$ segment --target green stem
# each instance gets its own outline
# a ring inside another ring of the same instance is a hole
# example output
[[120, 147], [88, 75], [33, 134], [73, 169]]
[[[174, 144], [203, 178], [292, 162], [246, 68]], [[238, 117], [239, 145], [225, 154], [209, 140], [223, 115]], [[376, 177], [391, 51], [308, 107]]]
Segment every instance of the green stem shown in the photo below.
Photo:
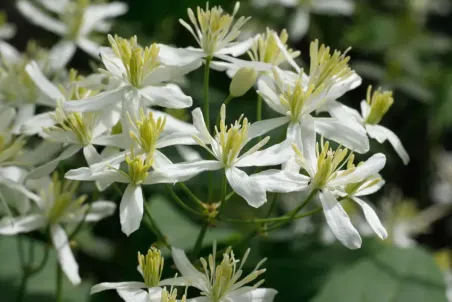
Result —
[[204, 78], [204, 116], [207, 128], [210, 132], [210, 123], [209, 94], [209, 89], [210, 69], [210, 64], [212, 60], [212, 58], [210, 57], [206, 57], [205, 63]]
[[62, 270], [59, 263], [57, 262], [56, 281], [56, 288], [55, 301], [58, 302], [62, 302], [63, 300], [63, 281]]
[[196, 196], [184, 183], [180, 182], [179, 184], [188, 196], [203, 209], [204, 209], [204, 204], [201, 200], [201, 199]]
[[17, 302], [22, 302], [25, 296], [25, 294], [28, 282], [30, 275], [28, 272], [24, 271], [22, 276], [20, 284], [18, 293], [16, 299]]
[[221, 203], [218, 211], [218, 215], [219, 217], [226, 203], [227, 199], [226, 200], [227, 194], [227, 182], [226, 173], [224, 173], [223, 176], [221, 191]]
[[207, 232], [209, 226], [209, 222], [205, 222], [202, 227], [199, 233], [197, 238], [191, 255], [191, 259], [194, 260], [197, 258], [200, 252], [204, 238]]
[[152, 217], [151, 212], [148, 205], [145, 202], [144, 208], [145, 206], [145, 213], [149, 221], [148, 226], [151, 230], [156, 236], [158, 240], [164, 244], [170, 251], [171, 249], [171, 247], [163, 233], [158, 227], [158, 226]]
[[188, 212], [194, 215], [199, 216], [204, 216], [203, 214], [198, 212], [199, 211], [194, 210], [185, 204], [177, 195], [171, 187], [170, 185], [167, 185], [167, 189], [169, 190], [171, 196], [176, 203], [182, 208]]
[[262, 97], [259, 93], [257, 98], [256, 115], [256, 119], [257, 121], [261, 121], [262, 119], [262, 108], [263, 102]]

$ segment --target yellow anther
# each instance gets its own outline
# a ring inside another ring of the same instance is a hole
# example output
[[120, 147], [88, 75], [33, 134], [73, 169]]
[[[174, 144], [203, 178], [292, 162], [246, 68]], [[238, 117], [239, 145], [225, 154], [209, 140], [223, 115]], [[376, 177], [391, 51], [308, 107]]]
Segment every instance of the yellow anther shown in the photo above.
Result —
[[127, 176], [129, 177], [131, 183], [137, 185], [141, 184], [147, 177], [149, 169], [153, 166], [153, 156], [149, 156], [144, 154], [140, 155], [134, 155], [133, 150], [132, 151], [131, 156], [127, 155], [125, 160], [128, 165], [128, 172]]
[[61, 181], [57, 172], [52, 174], [52, 181], [49, 185], [48, 190], [41, 193], [42, 199], [47, 201], [52, 205], [48, 210], [47, 214], [48, 218], [51, 223], [56, 223], [67, 214], [79, 210], [87, 198], [86, 194], [75, 198], [75, 194], [79, 186], [79, 182], [75, 181], [71, 181], [65, 180]]
[[[248, 54], [252, 61], [257, 61], [267, 63], [276, 66], [286, 62], [286, 58], [278, 46], [274, 36], [275, 32], [267, 27], [266, 33], [258, 37], [254, 42]], [[292, 58], [296, 58], [300, 55], [300, 51], [295, 51], [287, 46], [288, 36], [287, 30], [283, 29], [280, 34], [279, 37], [282, 43]]]
[[136, 35], [132, 37], [128, 40], [117, 36], [114, 37], [108, 34], [108, 39], [115, 55], [120, 58], [126, 70], [126, 76], [131, 85], [135, 87], [140, 88], [146, 78], [160, 65], [159, 57], [160, 47], [156, 44], [152, 44], [151, 46], [143, 48], [138, 44]]
[[164, 259], [161, 254], [160, 250], [152, 247], [147, 252], [146, 256], [138, 252], [138, 262], [143, 274], [144, 282], [147, 287], [154, 287], [158, 286], [162, 275], [164, 264]]
[[187, 9], [189, 20], [193, 25], [195, 30], [187, 23], [183, 20], [179, 20], [181, 24], [191, 32], [199, 45], [210, 58], [215, 52], [227, 46], [237, 38], [240, 34], [240, 30], [243, 26], [250, 18], [241, 17], [235, 21], [235, 16], [239, 9], [240, 5], [237, 1], [232, 15], [225, 13], [221, 7], [217, 6], [210, 8], [208, 2], [205, 10], [197, 6], [196, 15], [191, 8]]
[[372, 93], [372, 86], [369, 86], [367, 92], [366, 98], [367, 102], [370, 106], [370, 111], [367, 117], [365, 122], [368, 124], [378, 124], [393, 104], [394, 102], [393, 95], [393, 91], [382, 91], [380, 88]]
[[143, 149], [145, 153], [152, 157], [156, 148], [157, 141], [159, 137], [164, 129], [166, 122], [166, 117], [155, 119], [152, 112], [149, 112], [147, 116], [141, 107], [139, 120], [133, 121], [129, 114], [129, 119], [131, 123], [135, 126], [136, 130], [135, 131], [131, 130], [129, 133], [130, 137]]

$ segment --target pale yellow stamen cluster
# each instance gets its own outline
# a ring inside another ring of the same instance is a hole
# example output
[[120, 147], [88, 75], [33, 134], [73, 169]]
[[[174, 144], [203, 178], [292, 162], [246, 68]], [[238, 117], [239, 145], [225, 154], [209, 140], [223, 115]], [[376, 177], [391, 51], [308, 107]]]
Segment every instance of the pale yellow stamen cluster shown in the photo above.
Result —
[[185, 293], [183, 296], [179, 301], [177, 298], [177, 289], [174, 289], [172, 286], [169, 292], [168, 291], [165, 287], [163, 290], [161, 296], [161, 302], [185, 302], [187, 301]]
[[149, 169], [151, 169], [154, 160], [153, 156], [149, 156], [145, 154], [135, 155], [132, 149], [131, 155], [127, 155], [125, 159], [128, 166], [128, 174], [121, 172], [128, 176], [132, 184], [139, 185], [147, 178]]
[[[334, 151], [329, 148], [329, 143], [328, 141], [323, 144], [321, 151], [318, 142], [316, 146], [317, 166], [317, 171], [311, 181], [311, 185], [315, 188], [319, 188], [320, 189], [325, 187], [329, 181], [337, 177], [339, 171], [346, 162], [347, 164], [347, 169], [341, 171], [341, 176], [354, 172], [355, 166], [353, 165], [354, 157], [353, 153], [349, 153], [348, 149], [339, 147]], [[302, 153], [295, 144], [293, 148], [297, 156], [296, 160], [299, 165], [306, 168], [307, 163]]]
[[393, 104], [394, 102], [393, 95], [393, 91], [382, 91], [380, 88], [372, 93], [372, 86], [369, 86], [367, 92], [366, 98], [367, 102], [370, 106], [370, 111], [366, 119], [365, 123], [370, 124], [378, 124]]
[[146, 256], [138, 252], [138, 262], [140, 267], [142, 271], [144, 282], [147, 287], [154, 287], [158, 286], [162, 275], [164, 264], [164, 259], [161, 254], [161, 251], [153, 247], [151, 247], [147, 252]]
[[143, 82], [156, 68], [160, 66], [159, 56], [160, 48], [156, 43], [144, 48], [138, 44], [136, 35], [128, 40], [117, 36], [114, 37], [109, 34], [108, 39], [115, 54], [118, 58], [120, 58], [126, 70], [126, 79], [135, 87], [140, 88]]
[[346, 56], [348, 49], [343, 53], [336, 50], [331, 54], [331, 49], [322, 44], [319, 48], [319, 41], [316, 40], [310, 44], [310, 67], [309, 80], [310, 84], [314, 84], [317, 86], [324, 84], [325, 88], [329, 88], [339, 80], [345, 80], [352, 76], [354, 72], [349, 66], [350, 57]]
[[[267, 27], [266, 33], [258, 37], [254, 42], [248, 54], [252, 61], [257, 61], [267, 63], [276, 66], [286, 62], [286, 58], [278, 46], [275, 36], [275, 32]], [[300, 55], [300, 51], [295, 51], [287, 46], [288, 37], [289, 37], [287, 32], [284, 28], [280, 33], [279, 38], [292, 58], [296, 58]]]
[[73, 40], [77, 39], [80, 34], [80, 31], [84, 22], [85, 14], [86, 10], [90, 4], [90, 0], [75, 0], [77, 1], [69, 2], [65, 11], [62, 16], [62, 21], [67, 24], [68, 28], [66, 35], [67, 39]]
[[52, 176], [52, 181], [49, 185], [48, 190], [41, 193], [42, 199], [48, 201], [51, 206], [48, 210], [47, 214], [48, 218], [51, 223], [55, 223], [59, 221], [63, 216], [71, 212], [74, 212], [80, 209], [87, 198], [87, 196], [83, 195], [79, 197], [75, 197], [75, 194], [79, 186], [79, 182], [75, 181], [59, 180], [59, 175], [55, 172]]
[[[267, 270], [263, 269], [260, 269], [261, 265], [267, 260], [265, 259], [261, 260], [250, 274], [241, 279], [243, 273], [242, 268], [250, 252], [250, 249], [247, 250], [241, 262], [240, 266], [236, 265], [241, 261], [235, 259], [234, 254], [230, 246], [223, 255], [222, 261], [217, 266], [216, 261], [216, 246], [214, 245], [213, 254], [210, 254], [207, 260], [203, 258], [200, 259], [204, 270], [205, 276], [209, 282], [208, 291], [200, 293], [203, 295], [209, 297], [212, 301], [217, 302], [221, 301], [227, 294], [255, 280]], [[252, 286], [255, 288], [259, 287], [265, 280], [261, 280]]]
[[225, 13], [221, 7], [217, 6], [210, 8], [208, 2], [205, 10], [199, 7], [197, 7], [196, 15], [190, 8], [187, 10], [189, 19], [193, 25], [194, 29], [182, 19], [179, 20], [182, 25], [193, 35], [197, 42], [207, 55], [209, 57], [213, 56], [215, 52], [227, 46], [235, 40], [240, 34], [240, 30], [243, 26], [250, 18], [241, 17], [235, 21], [235, 17], [240, 7], [239, 2], [237, 2], [232, 15]]
[[130, 137], [144, 150], [144, 152], [150, 156], [153, 156], [156, 146], [158, 139], [163, 131], [166, 123], [166, 117], [162, 118], [154, 119], [153, 113], [149, 111], [148, 115], [145, 114], [143, 109], [141, 107], [140, 112], [139, 120], [133, 121], [129, 114], [129, 119], [131, 123], [135, 126], [136, 132], [131, 130], [129, 133]]

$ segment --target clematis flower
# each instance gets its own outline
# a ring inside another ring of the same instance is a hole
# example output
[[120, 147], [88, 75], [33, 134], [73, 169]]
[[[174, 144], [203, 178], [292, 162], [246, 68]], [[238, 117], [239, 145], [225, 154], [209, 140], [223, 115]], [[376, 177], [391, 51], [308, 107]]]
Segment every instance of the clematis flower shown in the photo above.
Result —
[[[318, 40], [311, 43], [310, 53], [311, 59], [309, 76], [303, 73], [297, 74], [282, 71], [278, 68], [273, 68], [273, 77], [265, 76], [258, 81], [258, 92], [270, 108], [285, 116], [268, 120], [267, 123], [273, 123], [275, 128], [288, 123], [287, 138], [293, 141], [295, 133], [304, 119], [311, 117], [311, 113], [315, 111], [341, 96], [349, 90], [354, 88], [361, 83], [361, 79], [356, 74], [348, 65], [349, 58], [337, 51], [331, 54], [329, 48], [323, 45], [319, 47]], [[336, 118], [315, 118], [315, 128], [317, 132], [327, 138], [335, 141], [359, 153], [366, 153], [369, 149], [369, 143], [363, 127], [356, 123], [351, 124], [343, 122]]]
[[72, 283], [77, 286], [81, 281], [78, 270], [78, 265], [71, 250], [69, 239], [61, 224], [77, 224], [84, 220], [87, 222], [95, 222], [100, 220], [113, 214], [115, 210], [116, 206], [113, 202], [107, 201], [97, 201], [93, 202], [89, 205], [84, 203], [87, 197], [86, 195], [76, 197], [75, 194], [78, 187], [78, 182], [62, 181], [58, 180], [58, 175], [54, 174], [47, 190], [43, 190], [40, 197], [36, 202], [38, 208], [26, 215], [15, 217], [6, 217], [0, 220], [0, 235], [15, 235], [21, 233], [25, 233], [41, 229], [48, 228], [51, 239], [56, 250], [59, 263], [63, 271]]
[[268, 166], [280, 164], [286, 161], [290, 155], [290, 148], [286, 143], [278, 144], [266, 149], [259, 151], [268, 141], [271, 137], [266, 137], [248, 150], [242, 154], [241, 153], [244, 148], [251, 140], [268, 132], [268, 123], [258, 123], [251, 125], [243, 115], [234, 124], [227, 126], [225, 121], [226, 115], [226, 107], [223, 103], [220, 114], [221, 118], [220, 123], [220, 129], [216, 128], [216, 133], [215, 138], [211, 136], [207, 128], [200, 107], [192, 111], [193, 122], [199, 133], [198, 135], [194, 135], [193, 138], [197, 143], [208, 151], [215, 159], [213, 160], [202, 160], [165, 166], [164, 173], [176, 181], [184, 181], [189, 179], [204, 171], [211, 171], [224, 169], [227, 180], [229, 184], [235, 192], [246, 200], [251, 207], [261, 207], [266, 201], [265, 189], [259, 183], [255, 181], [239, 168], [255, 166]]
[[380, 143], [384, 143], [387, 139], [406, 166], [408, 164], [410, 159], [408, 154], [397, 135], [389, 129], [378, 124], [390, 108], [394, 101], [392, 91], [387, 91], [377, 90], [372, 93], [372, 86], [368, 87], [366, 100], [361, 102], [361, 113], [353, 109], [334, 101], [329, 103], [327, 106], [331, 115], [350, 125], [362, 125], [365, 129], [369, 137], [376, 139]]
[[[303, 191], [316, 192], [314, 198], [319, 198], [323, 208], [324, 215], [329, 226], [336, 237], [342, 244], [351, 249], [360, 248], [362, 240], [358, 232], [352, 224], [347, 214], [336, 197], [344, 194], [336, 191], [342, 191], [344, 187], [350, 190], [365, 184], [371, 177], [375, 175], [385, 166], [386, 159], [383, 153], [376, 154], [363, 163], [355, 167], [353, 163], [354, 156], [346, 150], [339, 147], [336, 151], [330, 150], [328, 141], [320, 149], [315, 138], [314, 122], [311, 117], [303, 121], [296, 137], [296, 143], [293, 148], [297, 156], [287, 164], [285, 170], [269, 170], [253, 175], [252, 178], [263, 185], [270, 192], [288, 192]], [[353, 200], [362, 207], [368, 222], [379, 235], [385, 237], [384, 229], [371, 207], [354, 196]], [[301, 168], [307, 175], [300, 173]], [[301, 132], [305, 138], [301, 141]], [[346, 163], [346, 169], [341, 169]], [[349, 191], [355, 194], [359, 191]]]
[[242, 269], [250, 253], [250, 249], [247, 250], [241, 260], [236, 259], [234, 253], [230, 247], [224, 252], [222, 261], [218, 264], [216, 262], [216, 245], [214, 245], [213, 254], [210, 254], [207, 260], [203, 258], [200, 258], [204, 272], [198, 271], [190, 262], [183, 250], [172, 247], [172, 257], [177, 268], [183, 276], [172, 282], [175, 285], [190, 285], [200, 290], [202, 297], [191, 299], [188, 301], [203, 302], [240, 302], [244, 301], [257, 302], [269, 302], [273, 301], [277, 291], [273, 289], [265, 288], [258, 288], [264, 281], [263, 279], [252, 286], [245, 286], [255, 280], [267, 270], [260, 268], [266, 259], [261, 260], [249, 275], [242, 277], [243, 273]]
[[192, 98], [184, 94], [180, 88], [174, 84], [166, 83], [199, 67], [199, 64], [193, 64], [191, 61], [183, 65], [170, 65], [170, 60], [163, 59], [160, 55], [160, 46], [156, 44], [144, 48], [139, 45], [136, 35], [129, 40], [109, 35], [108, 38], [112, 48], [103, 48], [101, 52], [102, 61], [106, 69], [98, 70], [113, 82], [110, 89], [100, 94], [94, 98], [87, 98], [84, 100], [65, 103], [64, 109], [69, 112], [90, 112], [104, 110], [118, 104], [136, 99], [148, 106], [160, 106], [168, 108], [186, 108], [192, 106]]
[[158, 302], [165, 301], [171, 302], [174, 300], [164, 300], [174, 295], [172, 294], [174, 293], [178, 294], [172, 290], [169, 292], [162, 286], [172, 284], [172, 279], [161, 280], [161, 278], [164, 266], [164, 260], [159, 249], [151, 247], [146, 255], [138, 254], [138, 261], [139, 265], [138, 269], [143, 278], [143, 282], [122, 282], [114, 283], [106, 282], [98, 284], [92, 287], [91, 291], [91, 295], [97, 293], [107, 290], [116, 290], [120, 297], [127, 302]]
[[56, 19], [40, 9], [27, 0], [20, 0], [17, 4], [17, 8], [30, 22], [62, 37], [62, 41], [58, 43], [60, 52], [60, 60], [65, 64], [70, 61], [78, 47], [95, 58], [99, 56], [100, 45], [90, 39], [91, 32], [99, 32], [104, 33], [109, 32], [112, 26], [108, 19], [117, 17], [126, 13], [128, 9], [126, 3], [116, 2], [101, 4], [91, 4], [91, 0], [78, 0], [74, 1], [66, 0], [57, 1], [39, 0], [39, 3], [50, 12], [57, 15], [59, 19]]
[[277, 4], [282, 5], [288, 8], [295, 9], [295, 13], [294, 14], [289, 22], [289, 33], [294, 40], [298, 40], [304, 37], [309, 28], [310, 18], [311, 13], [317, 14], [336, 15], [343, 15], [347, 16], [353, 14], [355, 5], [353, 0], [280, 0], [253, 0], [252, 4], [258, 7], [263, 7], [272, 4]]

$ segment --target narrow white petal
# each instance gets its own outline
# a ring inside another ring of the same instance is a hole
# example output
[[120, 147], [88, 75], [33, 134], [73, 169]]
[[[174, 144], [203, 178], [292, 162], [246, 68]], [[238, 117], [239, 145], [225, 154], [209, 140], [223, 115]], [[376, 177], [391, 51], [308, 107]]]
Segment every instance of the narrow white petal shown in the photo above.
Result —
[[43, 227], [47, 224], [46, 220], [43, 216], [38, 214], [33, 214], [35, 215], [30, 215], [26, 216], [13, 218], [14, 217], [5, 217], [0, 220], [0, 235], [15, 235], [20, 233], [24, 233], [33, 231]]
[[65, 24], [60, 21], [53, 18], [44, 13], [39, 9], [28, 1], [22, 0], [17, 2], [17, 7], [22, 14], [26, 17], [28, 21], [49, 31], [64, 37], [67, 31], [67, 28]]
[[235, 43], [231, 46], [225, 47], [218, 51], [215, 55], [231, 55], [235, 57], [242, 55], [250, 49], [254, 41], [254, 38], [250, 38], [242, 42], [239, 42]]
[[337, 82], [329, 89], [326, 97], [326, 101], [329, 102], [329, 101], [338, 99], [343, 96], [343, 95], [349, 91], [354, 89], [361, 85], [362, 81], [361, 77], [355, 73], [354, 72], [351, 76], [343, 80]]
[[84, 51], [90, 55], [94, 58], [98, 59], [101, 51], [101, 45], [86, 38], [81, 38], [77, 41], [77, 45]]
[[5, 132], [7, 132], [10, 128], [11, 124], [14, 120], [16, 116], [16, 110], [12, 107], [0, 107], [0, 131]]
[[381, 179], [380, 181], [370, 186], [366, 186], [366, 184], [364, 184], [360, 187], [364, 187], [364, 189], [361, 189], [357, 191], [354, 195], [355, 196], [366, 196], [374, 193], [381, 189], [384, 185], [385, 184], [385, 180]]
[[355, 7], [355, 3], [351, 0], [324, 0], [320, 1], [317, 1], [313, 3], [312, 11], [316, 13], [327, 14], [336, 15], [334, 14], [348, 15], [352, 15], [354, 11]]
[[111, 289], [118, 290], [116, 289], [127, 290], [135, 290], [144, 288], [148, 287], [142, 282], [116, 282], [118, 283], [102, 282], [104, 283], [97, 284], [92, 287], [90, 293], [91, 295], [100, 292], [107, 290], [113, 290]]
[[79, 275], [79, 268], [71, 249], [69, 240], [67, 235], [64, 229], [60, 226], [55, 224], [50, 226], [50, 232], [53, 244], [57, 252], [57, 257], [60, 264], [62, 270], [74, 286], [82, 283]]
[[159, 106], [167, 108], [187, 108], [192, 106], [193, 102], [192, 98], [184, 94], [180, 88], [180, 87], [174, 84], [167, 84], [163, 86], [150, 86], [140, 89], [140, 94], [145, 98], [150, 101], [150, 105]]
[[273, 35], [279, 49], [284, 56], [289, 65], [292, 66], [297, 73], [300, 73], [300, 68], [296, 63], [288, 51], [286, 47], [279, 38], [278, 34], [275, 32], [273, 32]]
[[[84, 218], [86, 222], [96, 222], [101, 220], [114, 214], [116, 207], [116, 203], [109, 201], [97, 201], [89, 205], [84, 206], [81, 210], [76, 213], [72, 213], [64, 218], [64, 222], [73, 223], [80, 223]], [[87, 209], [88, 213], [86, 214]]]
[[66, 65], [70, 62], [74, 55], [76, 51], [76, 44], [72, 41], [66, 40], [62, 40], [57, 44], [50, 49], [48, 57], [48, 63], [52, 71], [58, 71], [66, 67]]
[[84, 21], [83, 25], [80, 32], [84, 35], [90, 33], [93, 29], [97, 23], [104, 21], [106, 19], [112, 18], [123, 15], [127, 12], [128, 8], [127, 4], [119, 2], [113, 2], [105, 4], [95, 4], [91, 5], [85, 10]]
[[157, 142], [156, 147], [158, 148], [162, 148], [170, 146], [179, 145], [195, 145], [197, 144], [192, 135], [191, 134], [181, 133], [174, 133], [167, 135], [160, 138]]
[[23, 124], [34, 116], [35, 116], [36, 106], [35, 104], [27, 104], [20, 106], [18, 109], [17, 116], [13, 124], [11, 129], [12, 133], [18, 135], [18, 134], [22, 134], [22, 126]]
[[266, 191], [270, 192], [287, 193], [291, 192], [300, 191], [307, 189], [310, 178], [306, 176], [299, 174], [291, 173], [288, 171], [282, 170], [270, 169], [250, 176], [252, 179], [257, 181]]
[[185, 278], [193, 283], [193, 285], [198, 284], [205, 279], [204, 275], [194, 267], [186, 255], [184, 250], [172, 247], [172, 256], [174, 263], [181, 274]]
[[307, 160], [307, 165], [305, 168], [311, 177], [316, 173], [317, 169], [316, 140], [315, 123], [313, 118], [307, 114], [297, 126], [298, 130], [295, 134], [296, 136], [295, 141], [303, 156]]
[[86, 161], [89, 166], [98, 162], [101, 160], [101, 157], [93, 145], [88, 145], [83, 148], [83, 153]]
[[60, 161], [64, 160], [69, 158], [79, 151], [81, 149], [80, 146], [76, 145], [71, 145], [66, 149], [56, 158], [36, 168], [29, 173], [27, 177], [29, 179], [34, 179], [41, 178], [41, 177], [49, 175], [50, 173], [54, 171]]
[[117, 291], [120, 297], [126, 302], [151, 302], [151, 300], [147, 291], [140, 289], [134, 289], [136, 290], [131, 289], [127, 289], [123, 290], [124, 289], [118, 289]]
[[368, 205], [365, 201], [356, 197], [352, 197], [353, 200], [359, 205], [360, 205], [364, 213], [366, 219], [368, 223], [377, 235], [383, 240], [387, 238], [388, 234], [385, 228], [382, 224], [379, 218], [372, 207]]
[[192, 111], [192, 114], [193, 124], [199, 133], [199, 139], [200, 137], [203, 142], [210, 143], [213, 139], [210, 134], [209, 130], [207, 128], [204, 118], [203, 114], [200, 108], [197, 108]]
[[331, 116], [343, 122], [350, 123], [357, 123], [361, 125], [363, 124], [364, 120], [358, 111], [354, 109], [344, 105], [337, 101], [332, 100], [332, 101], [327, 102], [327, 109]]
[[259, 288], [247, 287], [243, 287], [228, 295], [229, 301], [234, 302], [273, 302], [275, 297], [278, 292], [276, 290], [268, 288]]
[[323, 210], [327, 223], [337, 239], [345, 246], [351, 249], [356, 249], [361, 247], [362, 240], [358, 232], [354, 227], [351, 222], [349, 217], [341, 205], [336, 199], [332, 193], [328, 190], [324, 190], [323, 192], [319, 193], [321, 203], [322, 203]]
[[173, 179], [175, 183], [176, 182], [180, 182], [185, 181], [205, 171], [212, 171], [221, 169], [222, 165], [218, 161], [212, 160], [203, 160], [199, 161], [187, 163], [184, 163], [169, 165], [159, 169], [163, 173], [169, 178]]
[[27, 73], [31, 78], [39, 89], [51, 99], [56, 101], [65, 99], [64, 95], [61, 92], [54, 84], [49, 81], [41, 71], [38, 64], [34, 60], [25, 67]]
[[353, 151], [359, 153], [365, 153], [370, 150], [368, 136], [364, 134], [360, 128], [353, 125], [346, 124], [336, 119], [332, 118], [315, 118], [315, 128], [318, 133], [322, 135], [328, 139], [335, 141], [340, 144]]
[[127, 132], [127, 136], [125, 135], [126, 131], [124, 133], [112, 135], [103, 135], [92, 139], [92, 143], [95, 145], [104, 146], [115, 147], [125, 149], [129, 148], [131, 144], [130, 139]]
[[239, 158], [235, 164], [236, 167], [265, 166], [269, 166], [278, 165], [287, 162], [289, 158], [293, 156], [294, 152], [293, 151], [291, 142], [286, 140], [281, 143], [276, 144], [268, 148], [263, 150], [257, 151], [251, 154], [245, 154]]
[[374, 155], [361, 165], [357, 166], [353, 172], [348, 174], [344, 176], [339, 176], [329, 182], [328, 181], [328, 185], [334, 187], [362, 181], [371, 176], [377, 175], [379, 171], [382, 170], [386, 163], [386, 157], [383, 153], [379, 153]]
[[124, 96], [129, 88], [126, 87], [121, 87], [114, 90], [104, 92], [92, 97], [87, 98], [82, 100], [69, 101], [64, 103], [64, 109], [69, 112], [90, 112], [104, 110], [110, 106], [122, 101]]
[[239, 169], [235, 167], [230, 168], [226, 169], [226, 176], [230, 186], [236, 193], [245, 199], [250, 206], [257, 208], [263, 205], [267, 201], [265, 189], [257, 180], [253, 179], [244, 172]]
[[405, 165], [409, 163], [410, 158], [407, 152], [403, 146], [400, 140], [394, 132], [387, 128], [379, 125], [366, 125], [366, 129], [370, 137], [376, 139], [379, 143], [383, 143], [384, 141], [388, 140]]
[[65, 12], [64, 11], [70, 0], [38, 0], [39, 3], [48, 10], [52, 12], [57, 14], [61, 14]]
[[163, 44], [159, 44], [160, 51], [159, 52], [159, 56], [160, 62], [166, 65], [171, 66], [191, 66], [195, 67], [195, 66], [199, 65], [198, 68], [202, 63], [202, 58], [204, 57], [204, 53], [200, 51], [193, 51], [192, 49], [182, 48], [176, 48]]
[[305, 36], [309, 28], [310, 19], [309, 12], [309, 11], [304, 8], [297, 8], [295, 14], [291, 19], [289, 23], [289, 27], [288, 28], [291, 40], [296, 41], [298, 41]]
[[21, 59], [21, 55], [19, 51], [11, 45], [6, 42], [2, 41], [0, 41], [0, 55], [4, 61], [13, 63], [17, 62]]
[[268, 79], [266, 81], [266, 77], [262, 77], [258, 80], [257, 85], [258, 83], [258, 89], [257, 93], [259, 93], [270, 108], [279, 113], [285, 116], [287, 111], [281, 103], [279, 98], [277, 92], [269, 86]]
[[178, 145], [180, 146], [176, 146], [176, 149], [179, 154], [182, 158], [183, 160], [187, 162], [198, 161], [202, 160], [202, 158], [199, 152], [198, 152], [194, 149], [193, 148], [182, 145]]
[[129, 184], [126, 189], [121, 200], [120, 207], [120, 219], [122, 232], [128, 236], [137, 230], [140, 226], [143, 214], [143, 196], [141, 186], [137, 186]]
[[370, 112], [370, 105], [366, 102], [368, 101], [363, 100], [362, 102], [361, 100], [360, 106], [361, 110], [361, 114], [364, 120], [365, 119], [368, 117], [368, 116]]
[[196, 128], [190, 123], [185, 122], [178, 119], [169, 114], [164, 112], [151, 109], [150, 112], [152, 112], [154, 116], [154, 118], [160, 118], [158, 117], [166, 118], [166, 122], [164, 132], [173, 133], [171, 132], [176, 132], [190, 134], [196, 134], [197, 132]]
[[274, 129], [286, 124], [290, 121], [290, 117], [278, 117], [280, 118], [275, 118], [259, 121], [252, 124], [249, 128], [248, 136], [250, 140], [251, 139], [256, 137], [261, 136]]

